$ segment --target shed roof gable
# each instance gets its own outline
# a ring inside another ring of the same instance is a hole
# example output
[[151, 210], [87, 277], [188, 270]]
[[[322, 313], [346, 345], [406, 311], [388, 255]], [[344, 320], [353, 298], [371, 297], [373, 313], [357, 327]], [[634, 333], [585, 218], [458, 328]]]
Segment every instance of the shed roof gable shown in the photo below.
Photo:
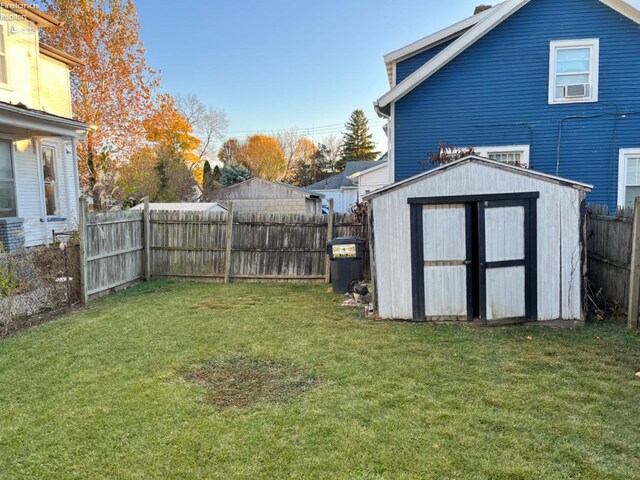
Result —
[[[446, 48], [398, 84], [391, 89], [374, 103], [374, 107], [378, 113], [388, 117], [391, 103], [397, 101], [433, 75], [467, 49], [531, 1], [536, 0], [508, 0], [487, 11], [489, 13]], [[599, 1], [640, 25], [640, 11], [622, 0], [599, 0]]]
[[475, 155], [471, 155], [409, 178], [381, 188], [363, 196], [363, 200], [370, 200], [385, 194], [415, 183], [424, 179], [441, 174], [469, 163], [476, 163], [481, 164], [490, 168], [505, 170], [518, 174], [536, 178], [540, 180], [558, 184], [562, 186], [587, 191], [592, 190], [593, 186], [585, 183], [575, 181], [568, 179], [547, 174], [531, 169], [523, 168], [486, 158]]

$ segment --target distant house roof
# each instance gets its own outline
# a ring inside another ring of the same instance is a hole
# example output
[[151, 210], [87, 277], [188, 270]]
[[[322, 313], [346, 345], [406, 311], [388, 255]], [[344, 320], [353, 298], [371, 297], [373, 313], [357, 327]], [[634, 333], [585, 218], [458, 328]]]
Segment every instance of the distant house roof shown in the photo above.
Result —
[[[181, 203], [149, 203], [149, 209], [155, 211], [192, 211], [207, 212], [209, 211], [214, 212], [227, 211], [227, 208], [215, 202], [209, 203], [195, 203], [183, 202]], [[141, 210], [145, 207], [142, 203], [131, 208], [131, 210]]]
[[257, 178], [252, 178], [226, 188], [219, 192], [219, 198], [226, 200], [256, 199], [289, 198], [301, 195], [306, 198], [324, 198], [322, 194], [315, 193], [286, 183], [266, 180]]
[[[508, 0], [469, 19], [472, 25], [443, 50], [391, 89], [374, 103], [374, 107], [379, 115], [386, 116], [390, 115], [390, 104], [398, 100], [429, 78], [480, 39], [523, 7], [528, 4], [530, 0]], [[622, 0], [598, 0], [601, 2], [637, 23], [640, 23], [640, 11]], [[408, 52], [417, 51], [421, 48], [428, 48], [433, 41], [422, 39], [418, 45], [408, 46]], [[387, 55], [386, 61], [390, 61], [398, 53]], [[476, 24], [474, 20], [479, 20]]]
[[342, 188], [356, 188], [357, 186], [349, 177], [357, 173], [379, 165], [381, 161], [386, 161], [387, 156], [386, 152], [379, 160], [373, 161], [354, 161], [346, 163], [345, 168], [342, 172], [315, 183], [306, 187], [305, 190], [311, 191], [334, 190], [338, 190]]

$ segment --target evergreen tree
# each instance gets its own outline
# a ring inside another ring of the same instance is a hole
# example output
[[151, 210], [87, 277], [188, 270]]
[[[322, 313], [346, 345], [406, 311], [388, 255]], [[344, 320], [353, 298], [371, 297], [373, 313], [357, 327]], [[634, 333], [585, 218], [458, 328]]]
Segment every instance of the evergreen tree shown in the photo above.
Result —
[[249, 179], [253, 178], [253, 174], [245, 167], [241, 165], [237, 164], [230, 164], [224, 166], [220, 171], [221, 183], [226, 187], [236, 184]]
[[217, 165], [212, 169], [209, 161], [205, 161], [203, 169], [202, 192], [203, 201], [210, 201], [215, 198], [216, 193], [222, 188], [220, 168]]
[[347, 161], [368, 161], [375, 160], [379, 154], [375, 149], [375, 145], [372, 139], [372, 134], [369, 133], [368, 121], [363, 111], [359, 109], [354, 110], [345, 126], [346, 130], [343, 139], [343, 143], [341, 159], [338, 163], [338, 169], [342, 170]]

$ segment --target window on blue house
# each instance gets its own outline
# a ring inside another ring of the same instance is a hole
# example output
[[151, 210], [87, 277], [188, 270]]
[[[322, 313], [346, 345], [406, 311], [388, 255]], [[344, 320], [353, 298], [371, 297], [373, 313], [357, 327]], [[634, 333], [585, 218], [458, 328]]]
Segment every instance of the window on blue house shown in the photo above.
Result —
[[618, 204], [618, 205], [628, 207], [633, 207], [635, 198], [640, 196], [640, 149], [620, 149], [619, 166]]
[[599, 39], [587, 39], [586, 40], [552, 41], [550, 47], [549, 103], [554, 104], [587, 102], [594, 102], [598, 100], [599, 52]]

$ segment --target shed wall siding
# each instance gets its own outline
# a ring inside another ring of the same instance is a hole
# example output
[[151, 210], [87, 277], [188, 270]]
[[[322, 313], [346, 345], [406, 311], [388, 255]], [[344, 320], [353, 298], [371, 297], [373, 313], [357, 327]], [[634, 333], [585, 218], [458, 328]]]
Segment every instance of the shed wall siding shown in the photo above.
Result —
[[410, 217], [407, 199], [411, 197], [440, 196], [539, 191], [537, 214], [537, 253], [538, 319], [544, 320], [581, 318], [580, 233], [580, 192], [574, 189], [511, 172], [476, 164], [464, 164], [457, 167], [373, 199], [377, 290], [380, 317], [386, 318], [412, 319], [412, 298]]
[[[640, 58], [640, 26], [597, 0], [533, 0], [434, 75], [394, 104], [394, 157], [396, 182], [428, 169], [428, 154], [438, 151], [440, 143], [461, 147], [483, 145], [531, 145], [531, 168], [595, 185], [588, 201], [610, 204], [613, 208], [617, 201], [618, 149], [640, 147]], [[600, 38], [599, 102], [556, 105], [548, 105], [549, 45], [550, 40]], [[398, 72], [415, 69], [416, 65], [408, 63], [426, 59], [430, 56], [425, 52], [398, 64]], [[619, 112], [628, 112], [624, 118]]]

